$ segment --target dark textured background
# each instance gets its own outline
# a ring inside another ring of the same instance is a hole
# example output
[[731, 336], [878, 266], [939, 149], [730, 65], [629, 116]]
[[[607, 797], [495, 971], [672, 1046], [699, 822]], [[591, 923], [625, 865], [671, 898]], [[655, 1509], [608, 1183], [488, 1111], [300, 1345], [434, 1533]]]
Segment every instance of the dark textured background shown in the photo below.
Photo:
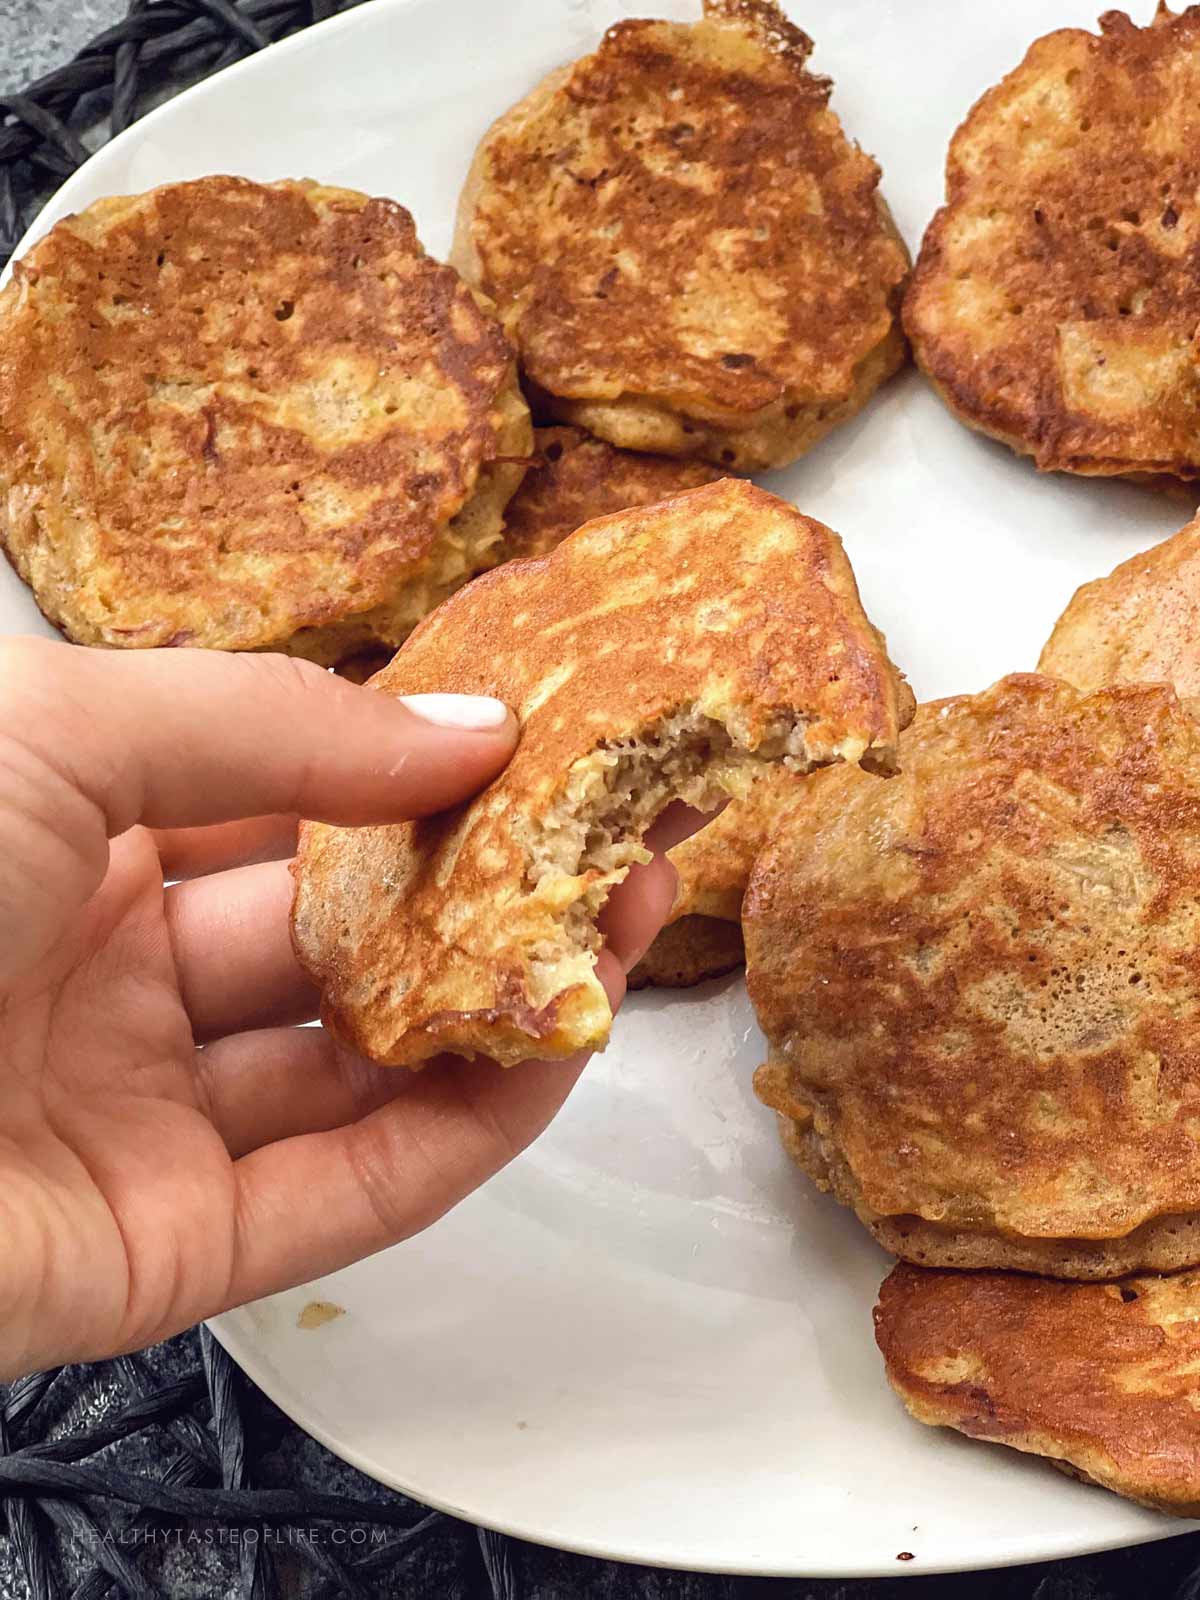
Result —
[[[491, 1536], [449, 1516], [439, 1516], [398, 1560], [384, 1548], [373, 1572], [358, 1579], [364, 1600], [616, 1600], [959, 1600], [1200, 1600], [1200, 1584], [1191, 1570], [1200, 1560], [1200, 1536], [1185, 1536], [1154, 1545], [1068, 1562], [986, 1573], [849, 1582], [732, 1578], [641, 1568], [578, 1557]], [[344, 1465], [294, 1426], [246, 1380], [241, 1380], [241, 1410], [245, 1425], [247, 1480], [260, 1489], [281, 1487], [402, 1506], [409, 1504]], [[192, 1546], [163, 1543], [128, 1551], [156, 1592], [178, 1600], [238, 1600], [244, 1594], [236, 1550], [227, 1542], [228, 1525], [217, 1525], [214, 1543]], [[111, 1364], [66, 1370], [39, 1409], [37, 1436], [55, 1439], [89, 1430], [119, 1406], [126, 1385]], [[156, 1478], [175, 1450], [166, 1428], [151, 1427], [90, 1459]], [[192, 1332], [148, 1353], [160, 1386], [196, 1368], [198, 1336]], [[317, 1600], [312, 1564], [296, 1562], [276, 1542], [274, 1564], [283, 1597]], [[69, 1595], [94, 1562], [87, 1547], [60, 1544], [53, 1575]], [[29, 1592], [7, 1539], [0, 1535], [0, 1600], [27, 1600]], [[121, 1527], [128, 1513], [96, 1501], [94, 1508], [98, 1525]], [[422, 1516], [414, 1505], [410, 1521]]]
[[[586, 1600], [893, 1600], [948, 1600], [961, 1595], [990, 1600], [1200, 1600], [1200, 1581], [1192, 1573], [1200, 1561], [1200, 1535], [1104, 1556], [989, 1574], [847, 1583], [710, 1577], [638, 1568], [566, 1555], [511, 1541], [488, 1543], [471, 1527], [447, 1517], [437, 1520], [400, 1567], [382, 1566], [375, 1578], [362, 1580], [364, 1594], [434, 1600], [517, 1600], [554, 1600], [568, 1596]], [[18, 89], [77, 50], [87, 39], [125, 14], [128, 0], [0, 0], [0, 93]], [[244, 1398], [250, 1481], [259, 1487], [289, 1486], [371, 1500], [398, 1500], [325, 1452], [247, 1383]], [[231, 1600], [242, 1593], [236, 1553], [218, 1542], [197, 1547], [161, 1545], [142, 1549], [137, 1557], [152, 1582], [175, 1600]], [[122, 1384], [109, 1366], [67, 1372], [46, 1401], [39, 1436], [71, 1434], [92, 1426], [121, 1401]], [[152, 1428], [98, 1457], [155, 1477], [166, 1458], [167, 1442], [162, 1429]], [[197, 1364], [196, 1335], [187, 1335], [151, 1353], [152, 1364], [165, 1382]], [[0, 1531], [0, 1600], [27, 1600], [29, 1591], [8, 1540]], [[86, 1551], [60, 1545], [60, 1580], [68, 1593], [88, 1565]], [[311, 1592], [309, 1569], [284, 1559], [278, 1564], [285, 1593], [301, 1597]]]

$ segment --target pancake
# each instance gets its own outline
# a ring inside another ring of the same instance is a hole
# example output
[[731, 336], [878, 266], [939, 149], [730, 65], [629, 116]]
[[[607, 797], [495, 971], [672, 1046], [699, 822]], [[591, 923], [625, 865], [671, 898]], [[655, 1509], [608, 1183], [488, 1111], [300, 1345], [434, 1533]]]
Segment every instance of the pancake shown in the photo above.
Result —
[[[616, 448], [576, 427], [552, 426], [534, 430], [535, 460], [506, 510], [502, 558], [519, 559], [546, 554], [585, 521], [629, 507], [650, 504], [679, 491], [717, 480], [720, 471], [702, 462]], [[629, 987], [687, 987], [732, 970], [743, 963], [739, 891], [733, 919], [678, 912], [630, 974]], [[691, 893], [693, 874], [688, 861], [697, 855], [695, 878], [704, 880], [707, 848], [699, 843], [713, 828], [723, 835], [730, 824], [715, 823], [669, 853], [681, 876], [681, 889]], [[726, 851], [717, 851], [713, 866], [723, 881], [729, 875]], [[727, 843], [740, 844], [735, 834]]]
[[1088, 691], [1108, 684], [1169, 681], [1182, 699], [1200, 698], [1200, 521], [1194, 520], [1170, 538], [1118, 566], [1109, 576], [1081, 585], [1057, 623], [1041, 655], [1038, 669]]
[[876, 1336], [891, 1384], [915, 1419], [1051, 1459], [1060, 1469], [1148, 1506], [1187, 1517], [1200, 1516], [1200, 1276], [1190, 1273], [1166, 1277], [1137, 1277], [1110, 1284], [1060, 1283], [1014, 1274], [928, 1271], [901, 1265], [884, 1281], [875, 1313]]
[[730, 972], [742, 965], [745, 956], [739, 923], [701, 915], [685, 915], [665, 927], [629, 975], [628, 986], [632, 989], [651, 987], [685, 988]]
[[[783, 810], [804, 790], [800, 776], [781, 767], [760, 773], [744, 797], [732, 802], [705, 827], [672, 849], [668, 854], [680, 877], [674, 909], [674, 916], [700, 914], [740, 924], [744, 893], [757, 855], [773, 835]], [[910, 721], [912, 706], [908, 702], [903, 720]]]
[[[744, 801], [732, 801], [716, 820], [668, 853], [681, 878], [673, 918], [630, 975], [630, 987], [688, 987], [741, 966], [744, 955], [740, 930], [741, 901], [752, 862], [773, 807], [767, 795], [777, 781], [785, 791], [799, 778], [786, 772], [764, 774]], [[613, 511], [651, 503], [679, 491], [718, 479], [719, 471], [701, 462], [618, 449], [577, 428], [561, 426], [534, 429], [535, 461], [507, 508], [502, 555], [506, 560], [546, 554], [584, 522]]]
[[393, 646], [454, 587], [495, 559], [505, 505], [521, 475], [532, 437], [511, 348], [492, 316], [453, 271], [423, 254], [409, 213], [393, 202], [303, 181], [263, 185], [232, 177], [212, 177], [97, 203], [60, 223], [19, 262], [0, 298], [0, 542], [47, 617], [78, 643], [113, 647], [196, 646], [239, 650], [278, 649], [328, 664], [376, 644]]
[[1200, 728], [1167, 686], [1117, 687], [1088, 696], [1048, 678], [1020, 674], [983, 693], [924, 705], [899, 743], [900, 776], [872, 786], [849, 770], [815, 774], [787, 811], [754, 869], [743, 915], [749, 990], [770, 1048], [755, 1085], [765, 1103], [792, 1121], [788, 1146], [817, 1182], [854, 1209], [883, 1245], [908, 1260], [941, 1267], [1021, 1269], [1083, 1279], [1188, 1267], [1200, 1262]]
[[799, 775], [781, 768], [763, 771], [743, 799], [733, 800], [705, 827], [667, 852], [680, 882], [670, 920], [630, 978], [635, 986], [687, 987], [731, 970], [745, 961], [740, 925], [743, 898], [755, 857], [774, 832], [779, 814], [804, 782]]
[[722, 474], [703, 463], [617, 449], [577, 428], [558, 426], [534, 429], [534, 461], [506, 510], [501, 559], [517, 559], [544, 555], [588, 520], [631, 507], [650, 504], [679, 492], [716, 480]]
[[711, 809], [727, 794], [744, 791], [756, 763], [777, 762], [797, 770], [838, 759], [887, 766], [907, 703], [905, 691], [862, 607], [840, 541], [828, 529], [749, 483], [724, 479], [666, 501], [592, 521], [543, 558], [507, 564], [475, 581], [432, 614], [372, 684], [393, 694], [434, 691], [496, 695], [515, 709], [521, 740], [506, 771], [472, 803], [426, 821], [349, 831], [310, 823], [301, 832], [293, 926], [298, 956], [323, 992], [322, 1019], [353, 1048], [382, 1064], [417, 1065], [441, 1051], [488, 1055], [507, 1065], [529, 1057], [559, 1058], [606, 1042], [612, 1013], [594, 970], [598, 939], [593, 920], [612, 886], [647, 855], [639, 840], [671, 798]]
[[554, 73], [490, 128], [479, 149], [461, 199], [453, 260], [494, 302], [518, 352], [537, 416], [576, 424], [620, 447], [709, 460], [747, 472], [790, 463], [857, 410], [905, 358], [897, 313], [908, 257], [878, 192], [879, 168], [844, 133], [829, 105], [830, 83], [806, 70], [812, 42], [766, 0], [708, 0], [697, 24], [628, 20], [611, 27], [594, 53]]
[[1118, 10], [1103, 14], [1099, 36], [1081, 29], [1062, 29], [1035, 41], [1020, 65], [978, 101], [951, 141], [946, 172], [946, 202], [927, 229], [903, 309], [914, 356], [959, 419], [1032, 458], [1040, 469], [1099, 475], [1200, 475], [1200, 369], [1197, 364], [1200, 283], [1194, 266], [1200, 222], [1195, 165], [1195, 107], [1200, 99], [1200, 8], [1175, 15], [1161, 6], [1148, 28], [1137, 28]]

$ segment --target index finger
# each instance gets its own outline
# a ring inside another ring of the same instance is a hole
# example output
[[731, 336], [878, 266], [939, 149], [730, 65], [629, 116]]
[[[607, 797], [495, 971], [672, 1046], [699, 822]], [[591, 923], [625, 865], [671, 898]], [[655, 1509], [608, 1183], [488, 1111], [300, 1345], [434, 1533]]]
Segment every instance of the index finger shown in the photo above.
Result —
[[110, 839], [139, 822], [153, 828], [191, 827], [284, 812], [352, 826], [426, 815], [461, 801], [482, 787], [504, 765], [516, 744], [516, 721], [499, 702], [481, 697], [425, 695], [404, 700], [344, 682], [310, 663], [282, 656], [192, 650], [104, 651], [31, 640], [7, 640], [0, 661], [0, 738], [41, 765], [42, 778], [66, 783], [102, 815]]

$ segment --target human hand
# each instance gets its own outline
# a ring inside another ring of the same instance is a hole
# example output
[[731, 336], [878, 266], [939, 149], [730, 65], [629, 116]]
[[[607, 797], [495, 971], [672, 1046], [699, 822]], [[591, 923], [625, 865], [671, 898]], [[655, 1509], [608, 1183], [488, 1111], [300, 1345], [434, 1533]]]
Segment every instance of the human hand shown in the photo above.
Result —
[[[515, 719], [495, 702], [424, 696], [426, 714], [492, 716], [490, 727], [438, 727], [398, 701], [289, 658], [188, 651], [106, 652], [26, 639], [0, 641], [0, 1379], [63, 1361], [92, 1359], [155, 1342], [222, 1309], [328, 1272], [420, 1231], [500, 1168], [544, 1129], [582, 1070], [583, 1058], [504, 1069], [447, 1056], [419, 1074], [373, 1066], [302, 1023], [316, 1014], [317, 998], [294, 959], [289, 930], [291, 855], [298, 815], [354, 826], [428, 814], [469, 797], [503, 768], [516, 743]], [[598, 970], [615, 1010], [631, 969], [667, 917], [675, 875], [660, 853], [610, 897]], [[650, 842], [663, 851], [695, 822], [667, 816]]]

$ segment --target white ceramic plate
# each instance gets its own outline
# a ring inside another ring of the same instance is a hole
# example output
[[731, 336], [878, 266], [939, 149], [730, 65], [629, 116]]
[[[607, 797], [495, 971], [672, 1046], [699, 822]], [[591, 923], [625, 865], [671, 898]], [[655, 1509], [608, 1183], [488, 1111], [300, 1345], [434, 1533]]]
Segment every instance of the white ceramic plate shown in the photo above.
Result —
[[[749, 1084], [762, 1047], [740, 980], [688, 994], [635, 997], [555, 1127], [525, 1158], [422, 1238], [327, 1281], [221, 1317], [214, 1331], [277, 1403], [333, 1450], [383, 1481], [473, 1520], [544, 1542], [611, 1557], [710, 1570], [803, 1575], [887, 1575], [1028, 1561], [1162, 1537], [1182, 1526], [1060, 1477], [1048, 1465], [910, 1423], [888, 1390], [873, 1346], [870, 1309], [888, 1262], [848, 1214], [816, 1194], [788, 1164]], [[591, 47], [603, 26], [624, 14], [696, 15], [699, 0], [378, 0], [196, 87], [119, 138], [67, 184], [33, 231], [103, 195], [224, 170], [266, 179], [308, 175], [395, 197], [410, 207], [431, 250], [446, 251], [458, 187], [481, 132], [547, 70]], [[1008, 670], [1029, 668], [1073, 587], [1174, 530], [1190, 508], [1124, 485], [1048, 478], [957, 425], [912, 372], [805, 460], [769, 483], [843, 533], [869, 609], [922, 698], [983, 687]], [[1092, 23], [1099, 0], [1010, 0], [993, 8], [920, 0], [790, 0], [791, 13], [817, 38], [816, 68], [832, 73], [846, 127], [882, 160], [885, 192], [911, 247], [939, 201], [946, 142], [970, 103], [1051, 26]], [[0, 629], [43, 627], [24, 589], [0, 570]], [[300, 1309], [319, 1296], [348, 1314], [315, 1330], [298, 1327]]]

